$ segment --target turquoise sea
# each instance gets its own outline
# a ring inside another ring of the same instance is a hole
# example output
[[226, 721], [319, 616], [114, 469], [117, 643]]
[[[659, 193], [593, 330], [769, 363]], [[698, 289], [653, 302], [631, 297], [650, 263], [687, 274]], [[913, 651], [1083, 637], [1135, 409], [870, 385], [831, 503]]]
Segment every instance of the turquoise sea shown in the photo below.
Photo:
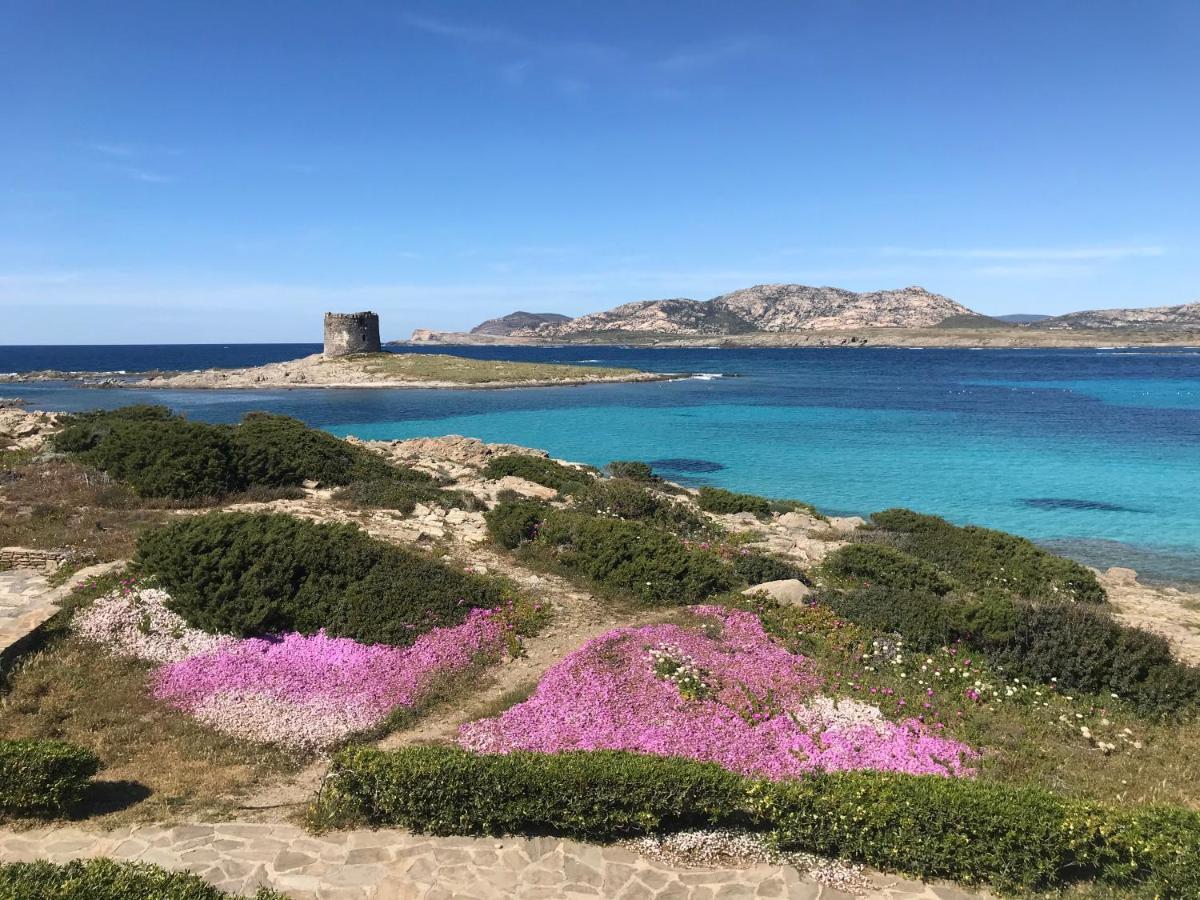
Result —
[[[285, 412], [341, 435], [388, 439], [454, 433], [545, 448], [557, 456], [600, 465], [614, 459], [651, 460], [669, 478], [810, 501], [829, 513], [858, 514], [897, 505], [1017, 532], [1098, 565], [1126, 564], [1161, 580], [1200, 581], [1200, 349], [1140, 350], [903, 350], [899, 349], [677, 350], [608, 347], [453, 349], [476, 357], [623, 365], [698, 376], [666, 383], [488, 391], [320, 391], [174, 392], [86, 389], [56, 384], [0, 385], [0, 395], [25, 397], [33, 407], [73, 409], [161, 401], [200, 419], [230, 422], [252, 408]], [[238, 365], [296, 356], [314, 349], [306, 345], [243, 347], [0, 348], [0, 372], [51, 368], [125, 370]]]

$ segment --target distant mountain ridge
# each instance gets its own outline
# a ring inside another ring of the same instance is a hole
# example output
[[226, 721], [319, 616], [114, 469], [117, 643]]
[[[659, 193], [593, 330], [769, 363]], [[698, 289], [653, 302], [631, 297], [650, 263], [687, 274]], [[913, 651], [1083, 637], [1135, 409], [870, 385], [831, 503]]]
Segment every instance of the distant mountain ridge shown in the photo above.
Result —
[[477, 334], [507, 336], [523, 329], [535, 329], [544, 324], [554, 325], [570, 321], [570, 317], [562, 314], [554, 313], [531, 313], [523, 311], [517, 311], [510, 314], [485, 321], [471, 330], [470, 334]]
[[515, 335], [552, 338], [595, 332], [632, 332], [671, 335], [724, 335], [872, 327], [918, 328], [935, 326], [947, 318], [959, 316], [973, 317], [978, 314], [951, 299], [912, 285], [903, 289], [858, 293], [838, 288], [786, 284], [757, 285], [703, 301], [684, 298], [633, 302], [559, 323], [545, 323], [511, 332]]
[[1103, 329], [1126, 328], [1147, 328], [1169, 330], [1200, 330], [1200, 301], [1182, 305], [1139, 308], [1123, 308], [1081, 311], [1054, 317], [1035, 323], [1036, 328]]

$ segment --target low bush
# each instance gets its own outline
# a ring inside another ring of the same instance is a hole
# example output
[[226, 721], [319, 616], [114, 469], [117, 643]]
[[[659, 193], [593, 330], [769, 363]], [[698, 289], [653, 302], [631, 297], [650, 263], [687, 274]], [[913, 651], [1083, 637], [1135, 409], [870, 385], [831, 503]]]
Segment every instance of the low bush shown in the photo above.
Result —
[[654, 604], [684, 604], [700, 602], [709, 597], [729, 590], [738, 583], [731, 567], [714, 554], [684, 544], [673, 534], [649, 523], [599, 518], [572, 511], [551, 510], [543, 520], [534, 545], [551, 552], [556, 562], [600, 584], [631, 595], [643, 602]]
[[249, 413], [238, 427], [190, 422], [160, 406], [133, 406], [110, 411], [99, 411], [66, 417], [64, 428], [54, 437], [55, 447], [131, 486], [142, 496], [192, 500], [219, 497], [251, 488], [292, 488], [309, 480], [328, 485], [345, 485], [356, 479], [392, 480], [419, 483], [432, 481], [426, 474], [390, 463], [362, 447], [354, 445], [288, 417], [263, 413]]
[[583, 489], [592, 479], [588, 473], [580, 469], [562, 464], [550, 459], [526, 454], [509, 454], [491, 458], [481, 473], [485, 478], [495, 480], [508, 476], [514, 476], [546, 486], [565, 494], [573, 494]]
[[65, 742], [53, 740], [0, 740], [0, 810], [11, 815], [49, 815], [67, 812], [82, 799], [100, 765], [98, 757], [89, 750]]
[[546, 504], [536, 501], [517, 499], [500, 502], [484, 516], [490, 538], [497, 544], [508, 549], [514, 549], [524, 543], [534, 540], [542, 521], [549, 515], [553, 508]]
[[597, 840], [690, 828], [752, 826], [768, 831], [779, 848], [849, 858], [882, 868], [1024, 891], [1060, 888], [1090, 877], [1118, 887], [1142, 887], [1163, 897], [1193, 897], [1200, 891], [1200, 813], [1176, 808], [1121, 809], [1069, 799], [1039, 788], [1016, 788], [972, 780], [875, 772], [816, 773], [801, 780], [770, 782], [745, 779], [709, 763], [615, 751], [580, 751], [556, 754], [473, 755], [457, 748], [428, 746], [389, 751], [353, 747], [334, 757], [329, 805], [349, 819], [361, 818], [376, 826], [396, 825], [436, 834], [552, 834]]
[[974, 526], [958, 527], [939, 517], [919, 514], [907, 509], [889, 509], [871, 516], [872, 525], [887, 532], [898, 548], [937, 566], [962, 584], [975, 591], [996, 590], [1022, 598], [1039, 601], [1075, 601], [1091, 603], [1105, 602], [1105, 593], [1091, 570], [1081, 564], [1045, 551], [1026, 539], [1003, 532]]
[[[119, 862], [103, 858], [55, 864], [47, 861], [0, 864], [0, 898], [15, 900], [227, 900], [236, 897], [217, 888], [192, 873], [170, 871], [153, 864], [134, 862]], [[256, 900], [286, 900], [285, 896], [261, 886], [254, 896]]]
[[715, 531], [711, 523], [687, 506], [656, 494], [637, 482], [626, 478], [614, 478], [603, 481], [594, 481], [577, 493], [574, 508], [590, 515], [651, 522], [677, 535], [689, 537]]
[[392, 478], [376, 478], [354, 481], [335, 492], [334, 499], [346, 501], [358, 507], [382, 508], [395, 510], [407, 515], [413, 512], [417, 504], [446, 508], [477, 509], [482, 505], [473, 495], [462, 491], [444, 490], [429, 483], [396, 480]]
[[795, 579], [809, 583], [807, 576], [802, 568], [788, 561], [762, 553], [748, 552], [735, 554], [732, 559], [732, 565], [735, 575], [742, 581], [749, 585], [754, 585], [766, 582]]
[[619, 478], [626, 478], [637, 481], [649, 482], [662, 480], [654, 475], [651, 465], [644, 462], [638, 461], [612, 461], [605, 467], [611, 476]]
[[145, 534], [139, 539], [136, 563], [142, 574], [153, 574], [172, 597], [172, 608], [192, 625], [204, 630], [245, 636], [294, 631], [310, 635], [323, 628], [332, 636], [349, 637], [361, 642], [407, 645], [429, 628], [460, 624], [471, 608], [499, 606], [504, 592], [496, 580], [462, 573], [416, 552], [376, 540], [352, 525], [315, 523], [285, 515], [230, 513], [211, 513], [179, 521]]
[[432, 482], [430, 475], [405, 467], [395, 466], [368, 450], [286, 416], [257, 412], [245, 416], [240, 425], [230, 430], [242, 477], [248, 484], [271, 486], [299, 485], [306, 481], [314, 481], [327, 486], [345, 485], [355, 480], [400, 480], [423, 483]]
[[974, 600], [938, 596], [926, 590], [875, 586], [827, 593], [822, 600], [846, 619], [885, 632], [898, 632], [916, 648], [927, 652], [960, 641], [1010, 673], [1074, 692], [1117, 696], [1133, 704], [1142, 715], [1153, 717], [1175, 717], [1200, 704], [1200, 670], [1175, 661], [1164, 638], [1117, 622], [1096, 610], [1069, 604], [1031, 604], [996, 595]]
[[757, 516], [768, 516], [771, 511], [771, 502], [766, 498], [755, 495], [734, 492], [720, 488], [701, 487], [696, 500], [700, 508], [707, 512], [719, 514], [751, 513]]
[[955, 582], [943, 575], [936, 566], [888, 546], [864, 543], [846, 545], [827, 556], [822, 566], [824, 573], [837, 583], [851, 588], [874, 587], [907, 593], [928, 593], [938, 597], [946, 595], [956, 587]]
[[737, 819], [743, 792], [742, 778], [716, 765], [675, 758], [642, 755], [618, 751], [587, 751], [546, 754], [517, 752], [501, 755], [477, 755], [455, 748], [429, 746], [390, 751], [354, 747], [335, 756], [331, 772], [335, 791], [372, 825], [397, 825], [435, 834], [485, 834], [548, 833], [595, 840], [606, 840], [649, 832], [708, 826]]
[[116, 419], [95, 446], [79, 455], [80, 460], [131, 486], [141, 497], [168, 498], [186, 500], [216, 498], [245, 489], [250, 484], [241, 471], [236, 450], [230, 439], [230, 428], [191, 422], [173, 417], [166, 419]]

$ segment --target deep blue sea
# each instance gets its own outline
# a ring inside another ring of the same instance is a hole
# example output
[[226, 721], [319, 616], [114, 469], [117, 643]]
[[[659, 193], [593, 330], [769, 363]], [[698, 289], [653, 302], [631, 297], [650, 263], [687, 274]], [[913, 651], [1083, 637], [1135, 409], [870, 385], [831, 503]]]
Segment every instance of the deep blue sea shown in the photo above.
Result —
[[[557, 456], [600, 465], [614, 459], [647, 459], [672, 479], [806, 500], [833, 514], [863, 514], [895, 504], [1013, 531], [1097, 565], [1125, 564], [1159, 580], [1200, 581], [1200, 348], [1065, 350], [760, 349], [530, 348], [454, 348], [455, 353], [483, 358], [626, 365], [662, 372], [706, 373], [699, 377], [666, 383], [483, 391], [372, 390], [156, 391], [72, 387], [59, 384], [0, 384], [0, 395], [25, 397], [32, 407], [74, 410], [139, 402], [163, 402], [199, 420], [233, 421], [254, 408], [287, 413], [341, 435], [388, 438], [455, 433], [546, 448]], [[0, 373], [44, 369], [130, 371], [248, 365], [295, 358], [321, 349], [307, 344], [125, 347], [0, 347]]]

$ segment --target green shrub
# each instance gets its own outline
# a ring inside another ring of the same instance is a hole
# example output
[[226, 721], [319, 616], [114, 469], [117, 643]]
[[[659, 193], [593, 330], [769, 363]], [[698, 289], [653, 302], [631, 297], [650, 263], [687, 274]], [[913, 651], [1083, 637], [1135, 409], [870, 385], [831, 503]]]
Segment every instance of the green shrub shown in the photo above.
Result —
[[331, 768], [334, 790], [373, 825], [397, 825], [435, 834], [485, 834], [550, 833], [597, 841], [657, 831], [708, 826], [737, 819], [743, 790], [741, 777], [712, 764], [616, 751], [573, 752], [546, 754], [516, 752], [502, 755], [476, 755], [456, 748], [414, 746], [391, 752], [355, 747], [337, 754]]
[[755, 790], [760, 815], [773, 825], [772, 837], [780, 848], [850, 858], [885, 868], [897, 868], [926, 877], [944, 877], [963, 882], [990, 881], [1004, 888], [1045, 889], [1086, 875], [1066, 828], [1069, 804], [1041, 789], [1017, 789], [998, 785], [932, 776], [898, 777], [889, 773], [855, 772], [826, 775], [816, 774], [795, 782], [760, 786]]
[[636, 482], [626, 478], [614, 478], [602, 481], [594, 481], [577, 493], [574, 508], [591, 515], [651, 522], [675, 534], [688, 537], [714, 531], [710, 522], [685, 505], [660, 496]]
[[1165, 638], [1117, 622], [1103, 614], [1082, 606], [1056, 605], [1022, 605], [1010, 636], [1003, 640], [978, 642], [993, 663], [1043, 683], [1055, 677], [1060, 688], [1102, 695], [1113, 693], [1135, 704], [1143, 715], [1171, 714], [1200, 703], [1200, 669], [1176, 662]]
[[797, 579], [809, 584], [807, 576], [802, 568], [788, 561], [758, 552], [737, 553], [733, 558], [732, 565], [735, 575], [742, 581], [749, 585], [782, 580]]
[[159, 406], [133, 406], [110, 411], [99, 411], [68, 417], [64, 428], [54, 437], [56, 447], [130, 485], [142, 496], [181, 499], [215, 498], [247, 489], [295, 487], [310, 480], [329, 485], [344, 485], [356, 479], [391, 480], [425, 483], [431, 481], [429, 475], [389, 463], [365, 448], [344, 441], [289, 417], [250, 412], [239, 426], [215, 425], [188, 421]]
[[176, 522], [144, 534], [138, 541], [137, 564], [142, 573], [157, 575], [162, 586], [172, 595], [172, 607], [191, 624], [201, 629], [245, 636], [290, 631], [312, 634], [323, 627], [330, 635], [350, 637], [362, 642], [405, 645], [430, 628], [460, 623], [471, 608], [498, 606], [504, 594], [495, 580], [461, 573], [414, 551], [373, 539], [353, 525], [316, 523], [285, 515], [230, 513], [210, 513]]
[[393, 465], [365, 448], [355, 445], [289, 417], [253, 411], [231, 432], [242, 476], [248, 484], [275, 486], [298, 485], [311, 480], [327, 486], [345, 485], [356, 479], [400, 480], [426, 482], [433, 480], [427, 474]]
[[165, 406], [136, 404], [112, 410], [97, 410], [69, 415], [59, 418], [60, 430], [51, 436], [51, 441], [56, 450], [66, 453], [82, 453], [92, 449], [99, 444], [115, 424], [130, 422], [161, 422], [178, 418]]
[[10, 814], [27, 815], [61, 814], [71, 809], [83, 796], [100, 766], [99, 758], [89, 750], [57, 740], [0, 740], [0, 810]]
[[611, 476], [621, 478], [626, 478], [637, 481], [649, 482], [661, 480], [653, 472], [652, 468], [649, 464], [639, 461], [612, 461], [605, 467]]
[[518, 499], [501, 502], [488, 512], [484, 516], [490, 538], [499, 545], [508, 549], [514, 549], [522, 544], [534, 540], [541, 523], [552, 509], [549, 505], [536, 501]]
[[1144, 887], [1163, 897], [1195, 897], [1200, 886], [1200, 813], [1176, 808], [1123, 809], [1070, 799], [1039, 788], [1018, 788], [973, 780], [876, 772], [813, 773], [800, 780], [774, 782], [746, 779], [708, 763], [617, 751], [475, 755], [454, 747], [425, 746], [386, 751], [358, 747], [335, 755], [325, 802], [342, 815], [378, 826], [399, 826], [436, 834], [552, 834], [594, 840], [694, 828], [750, 826], [767, 830], [779, 848], [849, 858], [882, 868], [973, 883], [990, 882], [1010, 892], [1055, 889], [1092, 877], [1119, 887]]
[[751, 513], [757, 516], [768, 516], [771, 511], [771, 504], [768, 499], [754, 495], [734, 492], [719, 488], [705, 486], [700, 488], [697, 500], [699, 507], [706, 512], [721, 514]]
[[103, 471], [116, 480], [128, 483], [140, 496], [185, 499], [215, 498], [244, 489], [249, 485], [241, 472], [228, 427], [189, 422], [180, 418], [164, 419], [119, 419], [109, 424], [107, 432], [92, 449], [78, 455], [82, 461]]
[[354, 481], [335, 492], [334, 499], [346, 501], [358, 507], [382, 508], [396, 510], [405, 515], [412, 513], [418, 503], [445, 508], [478, 509], [481, 504], [472, 494], [460, 491], [443, 490], [429, 483], [403, 481], [387, 477]]
[[1032, 604], [994, 596], [976, 600], [936, 596], [928, 591], [875, 585], [867, 588], [828, 592], [822, 599], [840, 615], [854, 622], [885, 632], [899, 632], [913, 647], [928, 651], [960, 641], [1010, 673], [1043, 683], [1055, 681], [1060, 689], [1104, 696], [1113, 693], [1135, 705], [1140, 714], [1153, 717], [1180, 715], [1200, 703], [1200, 670], [1175, 661], [1164, 638], [1121, 624], [1091, 608], [1069, 604]]
[[836, 582], [851, 587], [877, 587], [892, 591], [929, 593], [940, 597], [952, 591], [956, 586], [954, 582], [942, 574], [934, 565], [890, 547], [877, 544], [849, 544], [828, 555], [822, 564], [823, 572]]
[[[0, 864], [0, 898], [15, 900], [227, 900], [235, 897], [211, 885], [198, 876], [190, 873], [169, 871], [156, 865], [136, 862], [116, 862], [110, 859], [100, 858], [56, 864], [46, 861]], [[259, 888], [254, 900], [286, 900], [285, 896], [267, 888]]]
[[1060, 600], [1099, 603], [1105, 601], [1105, 592], [1090, 569], [1071, 560], [1051, 554], [1025, 539], [1004, 532], [973, 526], [957, 527], [939, 517], [919, 514], [907, 509], [890, 509], [872, 515], [871, 521], [874, 526], [889, 533], [900, 549], [937, 566], [964, 585], [975, 591], [999, 590], [1021, 598], [1043, 601]]
[[551, 510], [543, 520], [536, 539], [536, 546], [551, 549], [558, 563], [598, 583], [629, 594], [644, 602], [654, 604], [684, 604], [700, 602], [708, 597], [730, 590], [737, 583], [732, 568], [713, 554], [685, 545], [674, 535], [656, 526], [642, 522], [597, 518], [576, 512]]
[[579, 469], [561, 464], [551, 459], [525, 454], [510, 454], [491, 458], [481, 473], [485, 478], [495, 480], [508, 476], [514, 476], [546, 486], [565, 494], [572, 494], [586, 487], [592, 480], [589, 474]]

